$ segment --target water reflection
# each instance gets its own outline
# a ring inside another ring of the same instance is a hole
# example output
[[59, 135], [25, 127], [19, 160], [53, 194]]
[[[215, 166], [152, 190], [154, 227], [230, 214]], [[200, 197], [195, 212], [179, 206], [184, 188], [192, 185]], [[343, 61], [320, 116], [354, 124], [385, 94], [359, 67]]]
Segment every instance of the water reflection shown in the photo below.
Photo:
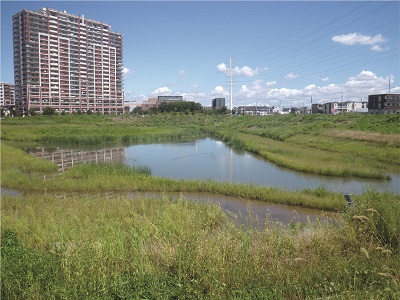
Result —
[[48, 159], [57, 164], [60, 172], [64, 171], [77, 163], [96, 162], [122, 162], [128, 165], [141, 166], [146, 166], [150, 168], [153, 176], [167, 177], [178, 179], [212, 179], [218, 181], [224, 181], [278, 187], [290, 190], [301, 190], [305, 188], [316, 188], [322, 186], [330, 190], [344, 194], [348, 193], [359, 194], [369, 189], [374, 189], [381, 192], [387, 191], [400, 194], [400, 175], [391, 173], [392, 180], [388, 181], [354, 178], [322, 176], [293, 171], [273, 164], [256, 155], [243, 151], [238, 151], [228, 147], [220, 141], [207, 138], [200, 140], [182, 143], [139, 144], [126, 147], [117, 147], [93, 150], [71, 149], [52, 149], [38, 148], [25, 150], [37, 157]]
[[272, 223], [284, 225], [302, 223], [331, 220], [337, 220], [338, 218], [335, 213], [324, 212], [320, 210], [272, 203], [256, 200], [248, 200], [236, 197], [203, 193], [168, 193], [176, 198], [181, 197], [193, 201], [205, 203], [212, 203], [220, 205], [225, 212], [236, 220], [238, 225], [247, 225], [247, 226], [263, 228], [266, 223]]
[[124, 162], [125, 156], [125, 152], [126, 148], [122, 147], [105, 149], [93, 150], [84, 150], [62, 149], [49, 150], [42, 147], [39, 147], [35, 149], [25, 149], [29, 154], [33, 155], [38, 158], [43, 158], [51, 161], [57, 165], [59, 172], [63, 172], [68, 169], [68, 168], [80, 163], [84, 163], [93, 162], [97, 163], [104, 162]]

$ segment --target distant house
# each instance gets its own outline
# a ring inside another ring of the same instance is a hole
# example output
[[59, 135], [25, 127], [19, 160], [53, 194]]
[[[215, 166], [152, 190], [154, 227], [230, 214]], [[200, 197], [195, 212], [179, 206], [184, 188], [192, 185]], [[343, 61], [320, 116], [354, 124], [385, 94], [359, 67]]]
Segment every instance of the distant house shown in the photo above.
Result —
[[367, 102], [345, 101], [347, 102], [332, 102], [326, 103], [322, 105], [322, 112], [326, 114], [350, 113], [353, 112], [367, 112]]
[[147, 111], [151, 108], [154, 107], [158, 107], [158, 99], [156, 98], [148, 98], [148, 100], [143, 102], [141, 105], [142, 112], [143, 111]]
[[258, 106], [250, 105], [248, 106], [240, 106], [236, 108], [236, 114], [239, 115], [258, 115], [263, 116], [272, 114], [272, 108], [267, 106], [261, 106], [263, 105]]
[[347, 112], [354, 112], [367, 113], [368, 111], [368, 102], [356, 102], [352, 101], [354, 102], [346, 102], [347, 104]]
[[312, 104], [312, 106], [311, 113], [313, 114], [324, 113], [324, 105], [322, 104]]
[[156, 98], [148, 98], [148, 100], [143, 102], [141, 105], [142, 112], [143, 111], [147, 111], [153, 107], [158, 108], [161, 103], [172, 102], [180, 102], [185, 101], [183, 98], [183, 96], [159, 96]]
[[309, 108], [305, 106], [303, 107], [298, 108], [294, 107], [290, 108], [290, 113], [293, 114], [309, 114], [310, 112], [310, 108]]
[[385, 114], [387, 113], [400, 114], [400, 94], [378, 94], [376, 95], [369, 95], [368, 98], [368, 113], [375, 114]]

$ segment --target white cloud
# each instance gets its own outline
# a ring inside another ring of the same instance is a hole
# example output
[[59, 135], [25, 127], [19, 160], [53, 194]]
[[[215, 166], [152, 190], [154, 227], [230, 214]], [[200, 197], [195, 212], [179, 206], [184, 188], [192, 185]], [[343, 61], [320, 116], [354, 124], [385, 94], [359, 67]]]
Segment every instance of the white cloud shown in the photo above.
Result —
[[[369, 70], [364, 70], [340, 83], [330, 83], [325, 85], [319, 86], [313, 83], [307, 85], [299, 88], [273, 87], [269, 81], [265, 83], [261, 80], [255, 80], [250, 84], [243, 84], [234, 92], [233, 101], [235, 106], [246, 105], [257, 102], [261, 105], [281, 105], [286, 106], [297, 105], [297, 103], [302, 103], [310, 105], [311, 96], [314, 103], [320, 103], [337, 101], [341, 100], [342, 92], [344, 101], [366, 101], [369, 94], [387, 93], [388, 89], [388, 85], [389, 77], [382, 77]], [[400, 87], [393, 84], [395, 82], [393, 76], [391, 76], [392, 92], [400, 91]]]
[[268, 86], [272, 86], [276, 85], [276, 81], [269, 81], [271, 82], [267, 82], [266, 85], [266, 86], [270, 87]]
[[250, 86], [244, 85], [242, 85], [240, 90], [238, 92], [238, 97], [242, 98], [249, 99], [255, 98], [257, 101], [257, 98], [264, 98], [267, 92], [267, 84], [264, 84], [263, 80], [257, 79], [252, 82]]
[[219, 93], [223, 93], [224, 92], [224, 88], [220, 86], [217, 86], [214, 90], [214, 92]]
[[329, 79], [327, 76], [326, 78], [322, 78], [321, 81], [325, 82], [330, 80]]
[[224, 90], [225, 89], [221, 86], [216, 86], [215, 88], [210, 94], [211, 97], [218, 96], [228, 96], [229, 94], [229, 92]]
[[181, 76], [183, 76], [187, 73], [183, 70], [179, 70], [181, 71], [178, 71], [178, 75]]
[[295, 97], [301, 95], [302, 91], [297, 89], [279, 88], [281, 89], [274, 88], [276, 89], [271, 89], [268, 93], [268, 97], [286, 98], [291, 97]]
[[126, 67], [123, 67], [123, 76], [126, 77], [130, 74], [134, 72], [133, 71]]
[[257, 75], [260, 73], [261, 69], [259, 68], [252, 69], [252, 68], [248, 66], [245, 66], [241, 68], [235, 66], [234, 73], [238, 75], [242, 75], [248, 77], [252, 77]]
[[364, 70], [355, 76], [350, 77], [346, 82], [345, 85], [346, 87], [355, 88], [373, 88], [377, 86], [382, 84], [383, 83], [378, 81], [383, 81], [386, 83], [389, 81], [382, 78], [380, 80], [376, 75], [376, 74], [370, 71], [364, 71]]
[[159, 94], [165, 95], [169, 95], [171, 93], [171, 89], [170, 89], [167, 87], [161, 87], [157, 89], [150, 94], [157, 95], [161, 95]]
[[218, 72], [223, 73], [227, 71], [227, 66], [223, 63], [220, 64], [216, 66], [218, 67], [216, 67]]
[[370, 50], [380, 52], [385, 50], [379, 45], [373, 45]]
[[290, 80], [294, 79], [298, 77], [299, 76], [293, 73], [290, 73], [288, 74], [284, 77], [285, 79]]
[[383, 49], [377, 44], [384, 43], [388, 41], [380, 34], [373, 36], [369, 36], [360, 34], [355, 32], [356, 33], [353, 33], [338, 35], [332, 37], [332, 41], [340, 43], [346, 45], [372, 45], [374, 46], [370, 50], [377, 51], [383, 51]]
[[[261, 73], [261, 72], [266, 70], [268, 68], [264, 68], [264, 69], [258, 67], [254, 69], [248, 66], [244, 66], [240, 68], [241, 67], [236, 66], [233, 70], [233, 73], [236, 75], [242, 75], [248, 77], [253, 77]], [[217, 72], [221, 73], [225, 73], [226, 72], [229, 70], [227, 66], [223, 63], [222, 63], [218, 65], [217, 64], [216, 70], [217, 68]]]

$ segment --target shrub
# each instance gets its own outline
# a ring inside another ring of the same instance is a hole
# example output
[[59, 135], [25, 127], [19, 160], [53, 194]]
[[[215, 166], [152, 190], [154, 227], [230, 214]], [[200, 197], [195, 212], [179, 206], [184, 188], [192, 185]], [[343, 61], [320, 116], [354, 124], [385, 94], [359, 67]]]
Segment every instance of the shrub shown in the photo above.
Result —
[[43, 115], [55, 115], [56, 113], [55, 109], [51, 107], [45, 107], [43, 110]]

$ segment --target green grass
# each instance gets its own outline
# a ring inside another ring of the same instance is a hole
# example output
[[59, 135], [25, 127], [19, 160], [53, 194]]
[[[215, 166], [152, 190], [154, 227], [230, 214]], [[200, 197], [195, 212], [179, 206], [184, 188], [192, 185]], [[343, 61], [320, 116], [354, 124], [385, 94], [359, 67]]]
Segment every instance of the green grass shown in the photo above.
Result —
[[[146, 198], [135, 200], [122, 198], [108, 199], [74, 198], [56, 199], [50, 196], [27, 195], [19, 197], [2, 196], [1, 235], [2, 285], [2, 299], [144, 299], [314, 299], [318, 298], [379, 299], [395, 299], [400, 295], [399, 280], [400, 256], [397, 248], [378, 237], [379, 230], [351, 216], [359, 212], [350, 213], [343, 223], [319, 223], [294, 225], [286, 229], [268, 226], [264, 230], [242, 229], [226, 218], [219, 206], [189, 202], [183, 198], [172, 200], [166, 196], [161, 200]], [[362, 195], [357, 200], [367, 201], [374, 199], [374, 195]]]
[[[122, 165], [87, 164], [75, 166], [62, 174], [57, 173], [57, 167], [48, 161], [35, 158], [16, 148], [62, 141], [88, 146], [92, 143], [125, 143], [171, 139], [183, 139], [210, 134], [217, 136], [233, 147], [247, 149], [293, 168], [303, 166], [304, 171], [317, 173], [321, 171], [341, 176], [366, 176], [398, 169], [396, 158], [399, 142], [399, 116], [344, 115], [278, 116], [265, 118], [175, 114], [161, 114], [147, 117], [68, 116], [2, 119], [1, 136], [1, 185], [23, 191], [20, 197], [1, 196], [1, 256], [2, 266], [1, 299], [396, 299], [400, 298], [400, 195], [370, 191], [352, 197], [356, 205], [353, 209], [347, 207], [342, 195], [320, 188], [294, 191], [243, 184], [197, 180], [186, 181], [153, 177], [147, 168], [134, 168]], [[205, 192], [341, 212], [339, 221], [293, 224], [283, 229], [267, 223], [264, 230], [239, 227], [215, 205], [190, 202], [183, 198], [171, 199], [168, 192]], [[144, 197], [135, 200], [124, 197], [92, 199], [84, 194], [112, 191], [157, 191], [166, 194], [161, 200]], [[51, 192], [76, 191], [75, 197], [58, 198]], [[316, 169], [314, 161], [326, 163], [327, 167]], [[40, 196], [30, 190], [44, 191]]]

